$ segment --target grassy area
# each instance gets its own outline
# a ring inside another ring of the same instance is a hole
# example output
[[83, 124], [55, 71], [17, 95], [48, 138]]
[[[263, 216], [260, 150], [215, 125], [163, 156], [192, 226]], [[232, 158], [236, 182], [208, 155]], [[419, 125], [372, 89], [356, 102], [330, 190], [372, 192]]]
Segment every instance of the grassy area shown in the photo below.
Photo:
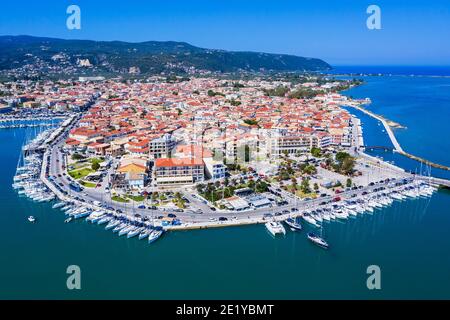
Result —
[[136, 202], [141, 202], [145, 200], [145, 197], [140, 195], [138, 196], [127, 195], [127, 199], [128, 198]]
[[301, 198], [310, 198], [314, 199], [318, 197], [319, 196], [315, 193], [304, 193], [303, 191], [299, 190], [295, 194]]
[[95, 188], [96, 186], [96, 184], [94, 183], [82, 181], [78, 182], [85, 187], [90, 188]]
[[173, 203], [179, 208], [181, 209], [185, 209], [186, 208], [185, 201], [181, 199], [173, 199]]
[[68, 173], [73, 179], [77, 179], [76, 180], [85, 178], [86, 176], [93, 172], [93, 170], [89, 168], [82, 168], [84, 169], [73, 170], [68, 172]]
[[114, 201], [122, 203], [128, 203], [129, 201], [129, 200], [119, 196], [113, 196], [111, 199]]
[[72, 169], [75, 170], [87, 167], [91, 167], [91, 164], [85, 161], [81, 161], [79, 162], [73, 163], [69, 165], [70, 168], [74, 168]]
[[99, 164], [103, 162], [104, 160], [100, 158], [92, 158], [88, 160], [90, 161], [89, 162], [92, 164], [97, 163]]

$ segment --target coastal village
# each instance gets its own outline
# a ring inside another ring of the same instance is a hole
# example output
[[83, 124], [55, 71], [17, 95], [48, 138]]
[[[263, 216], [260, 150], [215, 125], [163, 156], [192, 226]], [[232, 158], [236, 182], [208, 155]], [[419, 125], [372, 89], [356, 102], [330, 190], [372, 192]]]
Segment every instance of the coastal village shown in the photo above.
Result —
[[[95, 78], [81, 78], [77, 81], [20, 81], [2, 84], [3, 122], [23, 121], [44, 114], [47, 118], [60, 117], [65, 120], [56, 131], [47, 130], [30, 145], [41, 145], [35, 149], [27, 144], [26, 156], [43, 168], [31, 172], [41, 172], [40, 182], [31, 183], [27, 165], [19, 168], [12, 187], [40, 201], [48, 201], [56, 196], [47, 194], [48, 187], [61, 201], [54, 206], [63, 207], [70, 215], [69, 220], [88, 216], [95, 221], [109, 222], [107, 227], [134, 236], [148, 237], [153, 241], [162, 234], [163, 229], [151, 229], [157, 226], [170, 229], [244, 224], [265, 222], [271, 234], [285, 233], [277, 218], [284, 222], [289, 217], [291, 230], [302, 228], [294, 218], [300, 216], [313, 226], [320, 227], [323, 220], [344, 219], [392, 202], [386, 192], [387, 184], [399, 198], [404, 197], [399, 191], [411, 192], [411, 196], [418, 196], [403, 170], [362, 153], [364, 149], [361, 122], [341, 106], [356, 104], [338, 92], [356, 82], [303, 77], [301, 81], [259, 78], [236, 80], [206, 77], [173, 77], [169, 78], [152, 77], [144, 81], [103, 80]], [[324, 240], [314, 235], [309, 239], [321, 246]], [[367, 203], [357, 195], [374, 193]], [[43, 153], [43, 158], [33, 158], [32, 149]], [[420, 184], [421, 192], [429, 193], [434, 190]], [[300, 207], [311, 208], [309, 212], [301, 212]], [[72, 201], [83, 205], [80, 210]], [[150, 232], [142, 223], [149, 223]]]

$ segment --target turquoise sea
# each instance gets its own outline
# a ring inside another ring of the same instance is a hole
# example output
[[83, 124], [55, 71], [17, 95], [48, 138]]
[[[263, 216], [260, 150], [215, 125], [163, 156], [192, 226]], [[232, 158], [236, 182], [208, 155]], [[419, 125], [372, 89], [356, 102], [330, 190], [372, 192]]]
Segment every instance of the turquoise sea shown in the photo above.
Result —
[[[55, 299], [197, 299], [229, 298], [234, 299], [369, 299], [450, 298], [450, 236], [450, 192], [441, 190], [430, 199], [421, 199], [395, 203], [389, 208], [342, 223], [325, 224], [324, 233], [332, 248], [325, 251], [309, 243], [305, 237], [307, 230], [297, 233], [288, 232], [285, 238], [272, 238], [262, 226], [169, 233], [152, 245], [134, 239], [128, 240], [96, 226], [82, 221], [64, 225], [64, 215], [49, 204], [37, 204], [19, 196], [10, 188], [22, 141], [32, 133], [31, 129], [0, 130], [1, 165], [0, 170], [0, 298]], [[407, 130], [397, 130], [398, 138], [406, 150], [434, 161], [449, 165], [450, 79], [424, 77], [367, 77], [365, 86], [350, 90], [349, 95], [372, 98], [370, 109], [407, 126]], [[366, 144], [384, 144], [389, 142], [378, 123], [362, 115]], [[66, 288], [66, 267], [77, 264], [81, 269], [81, 291], [71, 291]], [[369, 265], [378, 265], [381, 269], [381, 290], [369, 291], [366, 286], [366, 270]], [[420, 164], [379, 151], [377, 155], [383, 156], [410, 170], [420, 170]], [[31, 214], [37, 217], [39, 223], [31, 225], [25, 219]]]

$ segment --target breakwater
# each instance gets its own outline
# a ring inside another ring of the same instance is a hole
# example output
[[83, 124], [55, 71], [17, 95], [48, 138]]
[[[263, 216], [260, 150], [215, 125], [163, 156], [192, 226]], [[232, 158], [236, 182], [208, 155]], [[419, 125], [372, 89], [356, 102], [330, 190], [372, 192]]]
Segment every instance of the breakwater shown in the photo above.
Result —
[[396, 138], [392, 128], [405, 128], [397, 123], [393, 121], [387, 119], [380, 115], [374, 113], [362, 107], [360, 101], [352, 101], [344, 106], [352, 107], [374, 118], [382, 123], [394, 147], [394, 151], [404, 156], [434, 168], [450, 171], [450, 167], [443, 165], [435, 163], [422, 157], [416, 156], [412, 154], [407, 152], [402, 148], [400, 144]]

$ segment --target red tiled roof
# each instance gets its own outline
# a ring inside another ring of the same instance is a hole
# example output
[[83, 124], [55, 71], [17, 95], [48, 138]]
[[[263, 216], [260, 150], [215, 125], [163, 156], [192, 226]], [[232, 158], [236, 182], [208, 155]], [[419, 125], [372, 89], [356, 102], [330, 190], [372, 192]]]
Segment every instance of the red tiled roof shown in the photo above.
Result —
[[158, 167], [167, 167], [188, 166], [192, 166], [203, 165], [203, 160], [199, 158], [181, 158], [177, 159], [167, 158], [160, 158], [155, 161], [155, 166]]

